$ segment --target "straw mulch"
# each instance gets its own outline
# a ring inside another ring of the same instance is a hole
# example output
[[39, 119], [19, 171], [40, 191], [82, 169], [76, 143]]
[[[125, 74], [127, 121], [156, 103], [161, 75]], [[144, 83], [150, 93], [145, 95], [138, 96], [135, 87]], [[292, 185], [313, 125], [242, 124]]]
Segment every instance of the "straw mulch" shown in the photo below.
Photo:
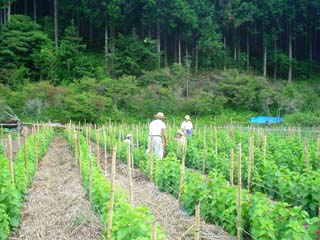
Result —
[[91, 210], [90, 203], [86, 200], [79, 173], [73, 157], [64, 138], [60, 137], [54, 139], [47, 154], [41, 162], [32, 186], [28, 194], [23, 208], [21, 214], [21, 223], [20, 228], [16, 236], [12, 235], [11, 240], [18, 239], [65, 239], [69, 240], [90, 239], [102, 239], [103, 227], [101, 223]]
[[[133, 187], [133, 203], [135, 206], [142, 205], [149, 208], [154, 216], [157, 224], [162, 225], [168, 240], [177, 240], [194, 239], [194, 226], [195, 220], [194, 216], [187, 215], [184, 211], [179, 208], [177, 199], [171, 195], [158, 190], [154, 183], [149, 181], [141, 171], [137, 169], [132, 169]], [[216, 239], [225, 240], [234, 238], [217, 226], [210, 224], [201, 221], [201, 239]], [[121, 187], [129, 192], [129, 186], [127, 165], [117, 160], [116, 169], [115, 184]], [[108, 162], [108, 172], [104, 174], [108, 180], [110, 180], [111, 160], [109, 157]], [[100, 151], [100, 158], [101, 168], [104, 169], [104, 155], [101, 149]], [[92, 149], [97, 154], [97, 148], [95, 143], [91, 143]]]

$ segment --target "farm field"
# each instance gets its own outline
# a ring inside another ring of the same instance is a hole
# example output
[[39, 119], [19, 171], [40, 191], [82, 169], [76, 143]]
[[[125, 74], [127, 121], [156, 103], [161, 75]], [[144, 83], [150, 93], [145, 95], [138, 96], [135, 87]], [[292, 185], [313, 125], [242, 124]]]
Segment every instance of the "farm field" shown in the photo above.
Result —
[[[177, 126], [168, 124], [169, 145], [166, 149], [166, 157], [160, 161], [151, 154], [146, 154], [148, 124], [117, 124], [109, 122], [105, 125], [97, 126], [87, 126], [67, 125], [63, 133], [45, 125], [24, 136], [15, 136], [9, 145], [9, 136], [3, 135], [1, 141], [1, 195], [0, 202], [2, 217], [0, 221], [1, 239], [31, 239], [37, 237], [44, 240], [51, 236], [62, 236], [66, 239], [179, 239], [233, 239], [237, 238], [250, 239], [317, 239], [319, 235], [319, 220], [320, 178], [319, 170], [320, 154], [320, 141], [318, 129], [309, 130], [297, 129], [244, 127], [232, 125], [222, 126], [196, 126], [193, 137], [188, 139], [185, 147], [175, 139]], [[134, 143], [130, 148], [123, 142], [127, 133], [132, 133]], [[17, 152], [11, 158], [10, 152]]]
[[[133, 158], [137, 166], [144, 171], [149, 178], [153, 179], [161, 190], [171, 193], [180, 199], [183, 208], [193, 215], [196, 202], [200, 200], [203, 205], [202, 216], [206, 221], [218, 223], [232, 234], [236, 235], [238, 222], [238, 212], [237, 202], [239, 198], [239, 190], [237, 190], [238, 178], [242, 178], [241, 184], [243, 189], [241, 193], [242, 205], [241, 224], [241, 235], [254, 239], [316, 239], [319, 226], [319, 188], [320, 184], [319, 169], [319, 146], [320, 142], [317, 130], [311, 131], [303, 131], [299, 129], [280, 129], [242, 128], [236, 129], [233, 125], [220, 128], [212, 126], [196, 129], [195, 134], [188, 142], [185, 157], [181, 154], [182, 148], [174, 140], [176, 126], [169, 127], [168, 131], [170, 140], [167, 152], [167, 158], [161, 162], [154, 161], [145, 155], [147, 140], [146, 125], [126, 126], [110, 126], [104, 129], [114, 137], [108, 138], [109, 144], [119, 144], [126, 134], [131, 133], [136, 136]], [[120, 151], [120, 159], [126, 160], [126, 146], [122, 143], [122, 151]], [[239, 176], [239, 148], [241, 144], [241, 176]], [[181, 161], [185, 158], [185, 173], [181, 169]], [[181, 184], [181, 176], [183, 172], [183, 184]], [[91, 133], [92, 139], [98, 138]], [[232, 153], [230, 159], [230, 149]], [[183, 191], [179, 191], [182, 187]]]

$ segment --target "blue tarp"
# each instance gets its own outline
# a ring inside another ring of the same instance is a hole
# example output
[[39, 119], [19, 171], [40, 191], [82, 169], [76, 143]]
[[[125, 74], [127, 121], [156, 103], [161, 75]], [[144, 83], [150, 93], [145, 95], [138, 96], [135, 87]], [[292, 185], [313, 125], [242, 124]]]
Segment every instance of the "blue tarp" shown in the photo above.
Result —
[[250, 123], [261, 124], [269, 124], [282, 123], [283, 121], [284, 120], [280, 117], [261, 116], [256, 116], [258, 117], [251, 117], [250, 119]]

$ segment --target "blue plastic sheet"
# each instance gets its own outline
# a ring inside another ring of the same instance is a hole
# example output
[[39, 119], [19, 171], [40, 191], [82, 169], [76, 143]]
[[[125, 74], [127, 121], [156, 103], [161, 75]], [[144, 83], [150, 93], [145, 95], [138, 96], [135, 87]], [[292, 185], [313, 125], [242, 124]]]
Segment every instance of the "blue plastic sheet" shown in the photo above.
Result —
[[282, 123], [283, 121], [284, 120], [280, 117], [261, 116], [256, 116], [258, 117], [251, 117], [250, 119], [250, 123], [259, 124], [271, 124]]

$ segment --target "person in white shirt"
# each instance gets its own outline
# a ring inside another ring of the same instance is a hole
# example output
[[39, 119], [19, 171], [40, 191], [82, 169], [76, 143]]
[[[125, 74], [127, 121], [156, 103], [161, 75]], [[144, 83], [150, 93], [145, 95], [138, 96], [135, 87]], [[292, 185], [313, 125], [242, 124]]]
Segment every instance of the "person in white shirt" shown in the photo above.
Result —
[[192, 136], [192, 132], [193, 126], [191, 121], [190, 120], [190, 116], [188, 115], [185, 116], [185, 121], [183, 121], [181, 125], [181, 129], [187, 134], [190, 136]]
[[151, 152], [151, 146], [154, 154], [160, 159], [162, 159], [164, 154], [164, 146], [168, 145], [167, 144], [166, 124], [163, 121], [164, 117], [165, 119], [163, 112], [159, 112], [153, 117], [157, 118], [151, 122], [149, 126], [148, 141], [148, 147], [147, 152]]

